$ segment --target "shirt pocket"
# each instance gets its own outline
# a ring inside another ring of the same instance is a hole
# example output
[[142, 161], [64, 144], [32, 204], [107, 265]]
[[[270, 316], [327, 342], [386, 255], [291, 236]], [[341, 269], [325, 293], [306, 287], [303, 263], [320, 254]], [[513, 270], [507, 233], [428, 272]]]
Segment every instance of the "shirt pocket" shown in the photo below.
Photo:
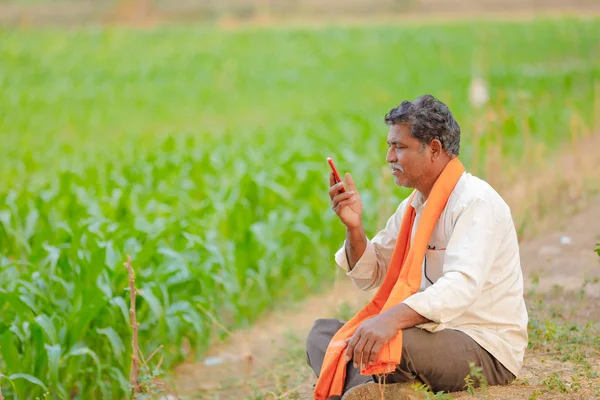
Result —
[[443, 276], [443, 271], [445, 252], [445, 248], [441, 249], [428, 249], [426, 252], [424, 269], [425, 277], [428, 280], [433, 284], [440, 278]]

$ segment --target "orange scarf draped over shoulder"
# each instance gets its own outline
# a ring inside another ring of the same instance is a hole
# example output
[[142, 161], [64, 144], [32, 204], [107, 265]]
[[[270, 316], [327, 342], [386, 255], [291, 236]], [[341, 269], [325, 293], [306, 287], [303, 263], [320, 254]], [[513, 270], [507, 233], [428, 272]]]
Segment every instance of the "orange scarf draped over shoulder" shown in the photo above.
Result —
[[[411, 238], [416, 212], [410, 203], [416, 192], [413, 193], [404, 213], [401, 226], [392, 257], [383, 283], [371, 301], [338, 331], [329, 343], [320, 374], [314, 393], [314, 400], [325, 400], [334, 395], [343, 395], [346, 369], [345, 351], [347, 347], [346, 339], [351, 338], [363, 322], [400, 303], [418, 291], [421, 283], [422, 265], [428, 242], [451, 193], [465, 170], [458, 158], [454, 158], [446, 166], [436, 181], [426, 203], [411, 246]], [[393, 372], [400, 362], [402, 353], [402, 329], [381, 349], [375, 363], [361, 370], [362, 375], [384, 374]]]

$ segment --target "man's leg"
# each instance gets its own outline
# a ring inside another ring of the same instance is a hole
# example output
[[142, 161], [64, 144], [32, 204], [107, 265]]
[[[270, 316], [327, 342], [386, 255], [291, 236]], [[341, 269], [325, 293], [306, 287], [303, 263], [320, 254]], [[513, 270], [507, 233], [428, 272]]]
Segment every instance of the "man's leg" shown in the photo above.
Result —
[[[334, 335], [345, 323], [335, 319], [318, 319], [314, 324], [307, 338], [306, 351], [308, 364], [313, 370], [318, 377], [320, 373], [327, 347], [331, 339]], [[346, 391], [353, 387], [366, 382], [371, 382], [374, 380], [369, 376], [361, 375], [359, 370], [350, 362], [347, 366], [345, 385], [344, 390]]]
[[[483, 368], [482, 373], [486, 378], [489, 385], [503, 385], [513, 380], [515, 376], [490, 354], [466, 334], [456, 330], [448, 329], [433, 333], [414, 327], [403, 331], [403, 349], [401, 362], [394, 373], [385, 378], [387, 383], [406, 382], [418, 379], [430, 387], [434, 392], [441, 391], [450, 392], [464, 390], [465, 386], [464, 378], [470, 373], [469, 363], [471, 361]], [[480, 383], [475, 381], [475, 387]]]

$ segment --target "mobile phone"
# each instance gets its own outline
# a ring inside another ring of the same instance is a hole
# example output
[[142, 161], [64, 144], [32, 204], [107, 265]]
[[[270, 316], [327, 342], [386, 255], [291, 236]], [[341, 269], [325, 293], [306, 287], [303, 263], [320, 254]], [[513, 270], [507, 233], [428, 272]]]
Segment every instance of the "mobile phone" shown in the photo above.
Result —
[[[338, 172], [334, 164], [333, 160], [329, 157], [326, 159], [329, 164], [334, 175], [334, 179], [336, 183], [342, 182], [342, 181]], [[345, 193], [346, 191], [345, 187], [343, 185], [341, 188], [341, 193]]]

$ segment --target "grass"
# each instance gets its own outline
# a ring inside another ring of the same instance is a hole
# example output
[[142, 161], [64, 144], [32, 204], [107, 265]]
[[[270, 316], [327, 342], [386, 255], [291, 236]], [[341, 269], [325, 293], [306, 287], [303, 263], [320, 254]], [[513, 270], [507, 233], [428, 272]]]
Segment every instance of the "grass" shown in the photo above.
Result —
[[[377, 223], [408, 191], [381, 189], [392, 184], [383, 175], [386, 131], [382, 115], [401, 101], [429, 92], [447, 101], [463, 128], [462, 157], [466, 164], [481, 171], [487, 149], [498, 150], [504, 163], [522, 163], [538, 143], [550, 151], [568, 140], [574, 114], [583, 126], [592, 127], [600, 72], [599, 19], [566, 19], [513, 23], [471, 22], [421, 26], [223, 31], [203, 27], [171, 26], [146, 31], [123, 28], [0, 30], [0, 279], [0, 367], [3, 393], [7, 396], [98, 399], [119, 398], [129, 391], [130, 339], [126, 270], [120, 266], [129, 253], [137, 269], [140, 348], [146, 354], [163, 344], [166, 367], [191, 354], [201, 355], [214, 336], [213, 324], [197, 305], [217, 316], [228, 328], [246, 325], [281, 302], [300, 299], [334, 277], [329, 261], [344, 234], [327, 203], [327, 156], [332, 156], [342, 171], [350, 170], [362, 191], [368, 233], [374, 231]], [[491, 102], [481, 110], [469, 105], [467, 91], [475, 69], [489, 82]]]

